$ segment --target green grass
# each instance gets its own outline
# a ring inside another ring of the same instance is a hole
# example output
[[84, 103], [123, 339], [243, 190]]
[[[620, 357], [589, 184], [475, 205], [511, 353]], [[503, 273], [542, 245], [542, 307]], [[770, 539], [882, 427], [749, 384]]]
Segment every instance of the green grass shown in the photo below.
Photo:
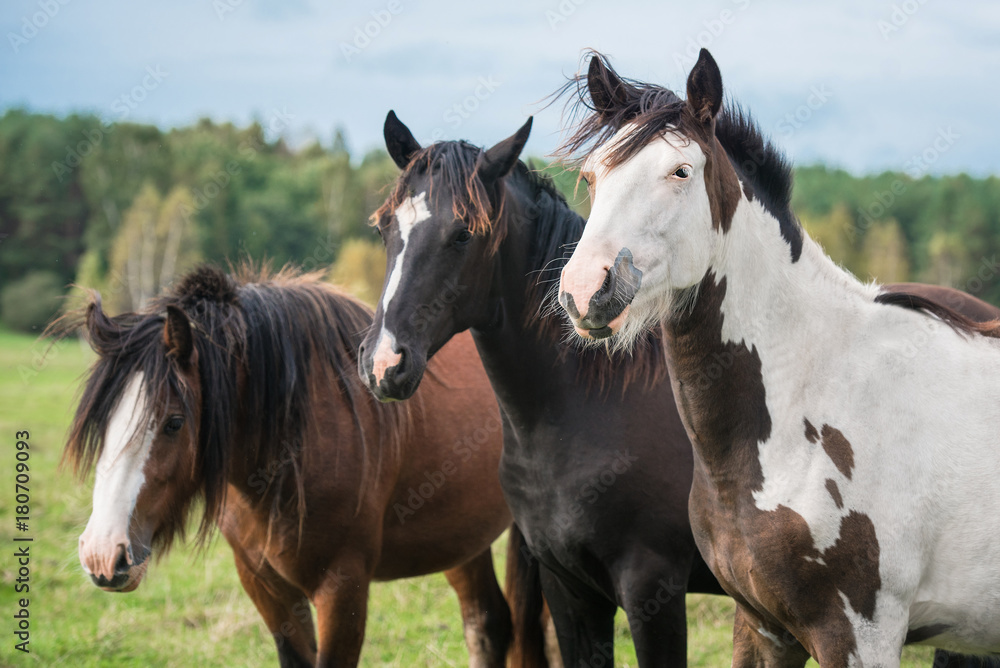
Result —
[[[216, 539], [200, 557], [183, 545], [151, 569], [141, 587], [132, 594], [108, 594], [93, 587], [81, 572], [75, 546], [90, 513], [89, 482], [81, 482], [57, 466], [82, 375], [93, 357], [75, 341], [63, 342], [42, 359], [46, 344], [0, 330], [0, 487], [0, 620], [0, 666], [248, 666], [277, 665], [276, 653], [269, 634], [238, 581], [227, 544]], [[465, 666], [467, 661], [457, 602], [441, 574], [373, 586], [362, 664], [368, 666]], [[31, 655], [13, 650], [11, 616], [15, 610], [13, 549], [14, 525], [13, 490], [14, 432], [27, 429], [31, 434], [31, 571]], [[730, 664], [733, 602], [721, 597], [688, 596], [691, 665], [713, 668]], [[616, 630], [616, 666], [637, 666], [623, 614], [618, 614]], [[931, 651], [906, 649], [904, 666], [930, 666]], [[501, 573], [503, 565], [502, 545], [493, 546]]]

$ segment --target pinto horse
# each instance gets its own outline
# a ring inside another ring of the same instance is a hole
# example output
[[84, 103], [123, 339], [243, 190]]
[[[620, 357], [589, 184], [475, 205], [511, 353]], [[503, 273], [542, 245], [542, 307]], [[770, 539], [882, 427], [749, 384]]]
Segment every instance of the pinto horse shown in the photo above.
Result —
[[[415, 403], [387, 405], [378, 404], [356, 380], [356, 350], [371, 321], [371, 311], [313, 275], [242, 268], [236, 277], [206, 266], [184, 277], [174, 290], [157, 298], [143, 312], [107, 317], [97, 296], [67, 327], [82, 323], [99, 358], [92, 369], [70, 433], [66, 454], [85, 472], [96, 461], [92, 514], [78, 545], [81, 564], [96, 585], [108, 591], [129, 592], [139, 586], [153, 550], [163, 554], [183, 531], [193, 499], [205, 501], [199, 534], [204, 539], [217, 524], [232, 548], [241, 581], [275, 639], [281, 666], [354, 666], [362, 649], [369, 583], [444, 571], [460, 600], [471, 667], [503, 667], [512, 633], [511, 613], [495, 579], [490, 545], [512, 521], [496, 478], [501, 446], [497, 405], [468, 336], [443, 349]], [[544, 649], [523, 644], [539, 635], [535, 620], [515, 619], [515, 665], [544, 665]], [[520, 534], [512, 528], [508, 594], [516, 612], [521, 583], [517, 582]], [[308, 603], [316, 607], [315, 624]]]
[[379, 399], [405, 399], [415, 391], [448, 342], [470, 328], [501, 407], [505, 435], [499, 473], [504, 493], [537, 565], [565, 667], [612, 665], [614, 615], [620, 606], [626, 612], [640, 666], [687, 664], [685, 591], [724, 593], [696, 551], [686, 509], [692, 471], [691, 447], [673, 404], [661, 343], [651, 335], [635, 358], [566, 348], [563, 320], [543, 317], [549, 283], [536, 280], [539, 272], [562, 261], [566, 247], [578, 241], [585, 224], [553, 186], [518, 160], [531, 123], [485, 152], [465, 142], [440, 142], [423, 149], [391, 111], [383, 128], [388, 152], [403, 171], [385, 204], [373, 217], [388, 249], [387, 277], [371, 331], [360, 350], [360, 375]]
[[902, 645], [920, 643], [971, 654], [1000, 653], [1000, 463], [996, 442], [1000, 427], [1000, 406], [992, 389], [1000, 375], [1000, 321], [978, 323], [925, 296], [860, 282], [832, 262], [801, 228], [789, 205], [790, 167], [739, 107], [722, 108], [722, 79], [714, 59], [703, 49], [688, 79], [686, 101], [660, 87], [622, 79], [596, 54], [577, 89], [587, 114], [562, 148], [565, 154], [584, 153], [583, 170], [594, 204], [588, 226], [562, 273], [560, 301], [581, 339], [614, 348], [631, 346], [650, 327], [663, 321], [677, 406], [694, 445], [695, 467], [690, 509], [696, 543], [724, 587], [737, 600], [733, 666], [799, 667], [812, 655], [822, 667], [899, 666]]

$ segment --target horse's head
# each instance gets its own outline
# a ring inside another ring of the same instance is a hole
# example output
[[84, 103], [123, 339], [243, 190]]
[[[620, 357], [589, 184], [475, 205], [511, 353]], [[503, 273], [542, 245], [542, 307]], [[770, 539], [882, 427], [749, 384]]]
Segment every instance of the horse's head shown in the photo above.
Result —
[[569, 154], [585, 148], [586, 156], [580, 171], [590, 190], [592, 209], [583, 235], [561, 276], [560, 301], [581, 337], [592, 341], [620, 333], [619, 340], [626, 345], [668, 313], [676, 291], [698, 284], [711, 266], [740, 197], [738, 178], [715, 134], [715, 122], [722, 105], [722, 80], [717, 64], [704, 48], [688, 79], [686, 101], [663, 88], [619, 78], [598, 54], [591, 58], [585, 86], [579, 77], [581, 102], [592, 112], [562, 150]]
[[513, 135], [485, 151], [464, 142], [448, 141], [423, 148], [390, 110], [384, 128], [387, 149], [402, 172], [390, 197], [373, 217], [387, 249], [386, 278], [372, 327], [359, 350], [359, 372], [363, 380], [379, 400], [406, 399], [416, 391], [429, 358], [456, 333], [496, 318], [496, 301], [491, 294], [497, 250], [504, 231], [496, 227], [504, 202], [503, 179], [515, 165], [530, 132], [531, 118]]
[[99, 356], [82, 395], [66, 453], [86, 470], [96, 457], [92, 513], [79, 542], [79, 559], [96, 586], [108, 591], [126, 592], [134, 590], [143, 579], [154, 544], [168, 546], [175, 532], [182, 531], [188, 508], [198, 489], [197, 448], [201, 393], [194, 336], [188, 317], [178, 307], [168, 306], [165, 315], [126, 314], [111, 319], [104, 314], [97, 299], [88, 309], [86, 324], [91, 344]]

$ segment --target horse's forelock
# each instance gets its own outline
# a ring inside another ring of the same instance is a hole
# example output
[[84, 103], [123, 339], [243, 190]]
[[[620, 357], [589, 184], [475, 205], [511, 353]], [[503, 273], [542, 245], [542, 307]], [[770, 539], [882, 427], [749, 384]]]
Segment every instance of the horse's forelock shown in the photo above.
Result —
[[406, 169], [400, 174], [389, 196], [385, 201], [370, 217], [370, 224], [384, 230], [390, 225], [395, 211], [406, 199], [414, 194], [411, 190], [410, 179], [419, 174], [426, 175], [428, 180], [428, 200], [433, 203], [442, 190], [451, 193], [451, 207], [454, 218], [468, 221], [470, 232], [475, 235], [492, 234], [491, 249], [495, 252], [504, 237], [505, 227], [501, 224], [506, 192], [501, 187], [490, 193], [479, 177], [477, 169], [477, 162], [482, 150], [464, 141], [447, 141], [436, 143], [422, 149], [414, 155]]
[[162, 318], [155, 322], [130, 314], [111, 317], [102, 310], [99, 297], [95, 296], [84, 308], [68, 313], [60, 319], [58, 337], [82, 326], [92, 348], [98, 353], [98, 358], [90, 370], [70, 431], [64, 456], [72, 462], [75, 471], [82, 476], [87, 474], [102, 451], [107, 423], [129, 381], [136, 372], [143, 371], [147, 379], [146, 387], [156, 387], [163, 374], [162, 366], [149, 363], [149, 349], [158, 345], [162, 347]]

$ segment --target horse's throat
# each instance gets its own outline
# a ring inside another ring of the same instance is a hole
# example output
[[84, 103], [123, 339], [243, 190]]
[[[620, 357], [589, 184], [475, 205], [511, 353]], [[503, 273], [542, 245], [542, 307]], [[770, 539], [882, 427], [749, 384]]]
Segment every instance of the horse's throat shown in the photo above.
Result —
[[743, 451], [756, 449], [756, 444], [767, 440], [771, 432], [771, 417], [768, 411], [759, 350], [742, 340], [738, 342], [724, 339], [722, 304], [727, 292], [727, 278], [718, 279], [709, 271], [699, 287], [698, 297], [688, 309], [674, 314], [666, 323], [670, 368], [679, 409], [686, 426], [699, 453], [710, 467], [720, 466], [734, 454], [741, 459], [751, 454]]

